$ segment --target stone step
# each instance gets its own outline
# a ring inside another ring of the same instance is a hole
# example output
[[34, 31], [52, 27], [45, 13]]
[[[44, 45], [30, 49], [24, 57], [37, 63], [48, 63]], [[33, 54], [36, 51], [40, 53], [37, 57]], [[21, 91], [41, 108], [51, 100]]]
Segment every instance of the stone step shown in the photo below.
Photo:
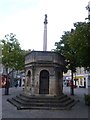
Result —
[[17, 107], [18, 110], [24, 106], [20, 106], [22, 105], [20, 104], [16, 101], [12, 99], [8, 99], [6, 100], [12, 104]]
[[13, 98], [12, 99], [22, 105], [29, 106], [27, 105], [34, 106], [56, 106], [54, 107], [61, 106], [66, 106], [74, 101], [73, 99], [68, 99], [67, 101], [63, 102], [58, 102], [60, 101], [56, 102], [42, 102], [44, 101], [38, 102], [32, 102], [34, 101], [30, 102], [22, 101], [22, 100], [17, 98], [17, 97]]
[[75, 104], [79, 102], [80, 101], [76, 100], [71, 103], [67, 105], [69, 106], [66, 107], [66, 109], [70, 110]]
[[12, 104], [17, 107], [17, 110], [29, 110], [27, 109], [31, 110], [29, 109], [35, 110], [33, 109], [38, 110], [66, 110], [71, 109], [67, 107], [69, 106], [65, 107], [61, 107], [63, 106], [59, 107], [60, 106], [55, 107], [51, 106], [52, 107], [48, 106], [24, 106], [23, 104], [23, 106], [17, 102], [13, 99], [8, 99], [6, 100]]
[[32, 96], [21, 94], [17, 96], [10, 99], [7, 99], [7, 101], [8, 101], [17, 107], [17, 109], [70, 109], [74, 104], [75, 106], [76, 101], [75, 100], [71, 98], [66, 95], [56, 96], [57, 97], [47, 96]]
[[22, 93], [21, 95], [20, 93], [20, 96], [28, 99], [34, 99], [32, 100], [36, 99], [39, 100], [37, 99], [41, 100], [39, 99], [43, 100], [47, 99], [45, 100], [49, 99], [48, 100], [50, 99], [51, 101], [51, 99], [54, 100], [56, 99], [57, 100], [67, 96], [68, 95], [61, 94], [63, 95], [57, 96], [44, 96], [46, 95], [33, 96]]
[[[37, 105], [38, 106], [60, 106], [61, 105], [62, 107], [63, 103], [57, 102], [48, 102], [46, 103], [42, 101], [40, 102], [32, 102], [34, 101], [30, 102], [26, 102], [19, 99], [15, 97], [16, 98], [11, 98], [14, 100], [23, 105], [28, 105], [33, 106]], [[65, 104], [69, 102], [67, 100], [67, 102]]]
[[38, 103], [42, 102], [46, 103], [49, 102], [47, 103], [51, 102], [49, 103], [55, 103], [67, 101], [69, 99], [71, 99], [69, 97], [65, 96], [61, 97], [61, 99], [51, 99], [53, 98], [49, 99], [37, 99], [37, 98], [32, 100], [32, 99], [27, 98], [22, 96], [16, 96], [17, 98], [21, 100], [27, 102], [31, 102], [29, 103], [34, 102], [38, 102]]

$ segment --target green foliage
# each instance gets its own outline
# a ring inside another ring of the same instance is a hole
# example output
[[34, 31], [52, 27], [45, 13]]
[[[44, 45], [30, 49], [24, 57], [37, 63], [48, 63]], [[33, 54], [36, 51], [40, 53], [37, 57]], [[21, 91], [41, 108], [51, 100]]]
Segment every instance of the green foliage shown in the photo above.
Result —
[[71, 29], [71, 31], [68, 31], [64, 32], [64, 35], [62, 35], [60, 42], [56, 42], [55, 44], [56, 48], [56, 51], [60, 52], [61, 54], [65, 56], [66, 59], [69, 64], [68, 63], [68, 68], [74, 71], [75, 71], [75, 68], [78, 67], [85, 67], [85, 68], [90, 70], [90, 54], [89, 56], [90, 50], [90, 23], [82, 22], [76, 22], [78, 23], [74, 23], [74, 25], [75, 29]]
[[68, 68], [72, 70], [74, 72], [75, 71], [76, 63], [76, 51], [72, 48], [71, 50], [69, 43], [69, 38], [71, 34], [71, 31], [66, 31], [68, 32], [64, 32], [64, 35], [62, 35], [60, 42], [56, 42], [55, 44], [56, 48], [56, 51], [60, 52], [64, 57], [65, 55], [66, 60], [68, 64]]
[[4, 39], [0, 41], [2, 42], [0, 43], [2, 47], [2, 63], [6, 68], [10, 68], [18, 70], [22, 70], [24, 67], [24, 52], [25, 51], [21, 50], [20, 45], [17, 39], [16, 40], [16, 35], [15, 35], [12, 33], [5, 35], [5, 41]]
[[90, 49], [90, 23], [83, 22], [79, 22], [74, 24], [75, 28], [75, 30], [72, 35], [71, 35], [69, 40], [70, 48], [76, 49], [77, 54], [77, 58], [79, 65], [85, 67], [86, 68], [90, 68], [90, 61], [89, 63], [90, 59], [90, 55], [89, 57]]
[[[73, 87], [73, 73], [76, 71], [76, 67], [83, 67], [87, 69], [89, 72], [90, 68], [90, 54], [89, 56], [90, 50], [90, 23], [82, 22], [78, 22], [74, 24], [75, 29], [71, 29], [71, 31], [68, 31], [64, 32], [64, 36], [63, 34], [60, 41], [55, 43], [56, 49], [55, 51], [59, 52], [66, 58], [68, 70], [69, 68], [71, 71], [71, 75], [72, 77], [71, 82]], [[72, 86], [71, 88], [71, 92], [72, 96], [74, 94], [73, 92], [73, 88]]]

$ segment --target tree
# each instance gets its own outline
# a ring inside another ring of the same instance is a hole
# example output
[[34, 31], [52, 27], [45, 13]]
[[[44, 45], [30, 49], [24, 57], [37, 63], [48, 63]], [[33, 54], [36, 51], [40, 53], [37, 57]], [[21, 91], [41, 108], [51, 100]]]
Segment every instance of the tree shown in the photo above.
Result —
[[82, 22], [78, 22], [74, 24], [75, 29], [74, 33], [70, 36], [69, 40], [69, 44], [71, 49], [74, 48], [72, 49], [76, 49], [77, 53], [77, 55], [78, 65], [83, 67], [87, 69], [88, 70], [90, 70], [90, 55], [89, 57], [90, 49], [90, 23]]
[[68, 31], [64, 32], [64, 35], [62, 35], [60, 42], [56, 42], [55, 44], [56, 48], [56, 51], [61, 53], [66, 59], [68, 69], [70, 69], [72, 74], [71, 85], [71, 95], [74, 95], [73, 84], [73, 72], [75, 72], [75, 70], [77, 63], [76, 65], [77, 60], [75, 59], [77, 59], [76, 54], [76, 50], [72, 48], [71, 50], [69, 43], [69, 38], [74, 31], [72, 28], [71, 31]]
[[[70, 69], [72, 73], [72, 86], [73, 84], [73, 72], [75, 72], [76, 67], [83, 67], [87, 69], [88, 70], [90, 70], [90, 55], [89, 57], [90, 49], [90, 23], [82, 22], [76, 22], [78, 23], [74, 23], [74, 25], [75, 29], [71, 29], [71, 31], [64, 32], [64, 35], [62, 35], [60, 42], [56, 42], [55, 44], [56, 48], [56, 51], [60, 52], [63, 56], [64, 55], [68, 64], [68, 69]], [[73, 95], [73, 89], [72, 87], [72, 92], [71, 92]]]
[[5, 66], [7, 74], [8, 74], [8, 68], [12, 68], [12, 70], [16, 69], [14, 70], [20, 70], [24, 69], [24, 52], [25, 51], [21, 50], [20, 45], [17, 39], [16, 40], [16, 35], [15, 35], [12, 33], [5, 35], [5, 41], [4, 38], [2, 41], [1, 39], [2, 53], [2, 64]]

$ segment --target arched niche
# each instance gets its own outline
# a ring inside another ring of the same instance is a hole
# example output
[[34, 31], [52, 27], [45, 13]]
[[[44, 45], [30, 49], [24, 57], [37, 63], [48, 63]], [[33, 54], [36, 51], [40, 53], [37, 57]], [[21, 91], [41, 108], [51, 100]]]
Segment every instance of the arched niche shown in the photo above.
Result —
[[47, 70], [43, 70], [40, 72], [39, 81], [39, 94], [49, 94], [49, 72]]

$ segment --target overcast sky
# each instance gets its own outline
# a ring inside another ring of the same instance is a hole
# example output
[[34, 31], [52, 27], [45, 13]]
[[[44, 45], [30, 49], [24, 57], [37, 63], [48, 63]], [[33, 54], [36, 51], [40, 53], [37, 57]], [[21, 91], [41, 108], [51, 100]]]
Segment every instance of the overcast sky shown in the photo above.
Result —
[[70, 28], [73, 28], [73, 23], [78, 22], [83, 22], [88, 15], [88, 12], [85, 7], [86, 7], [89, 1], [90, 0], [0, 0], [0, 39], [4, 38], [5, 34], [14, 33], [19, 41], [20, 44], [22, 48], [28, 50], [28, 49], [35, 50], [43, 50], [43, 41], [44, 23], [43, 25], [44, 20], [44, 16], [46, 13], [48, 17], [47, 34], [47, 49], [50, 50], [55, 48], [54, 44], [59, 41], [64, 31], [68, 31], [72, 29]]

